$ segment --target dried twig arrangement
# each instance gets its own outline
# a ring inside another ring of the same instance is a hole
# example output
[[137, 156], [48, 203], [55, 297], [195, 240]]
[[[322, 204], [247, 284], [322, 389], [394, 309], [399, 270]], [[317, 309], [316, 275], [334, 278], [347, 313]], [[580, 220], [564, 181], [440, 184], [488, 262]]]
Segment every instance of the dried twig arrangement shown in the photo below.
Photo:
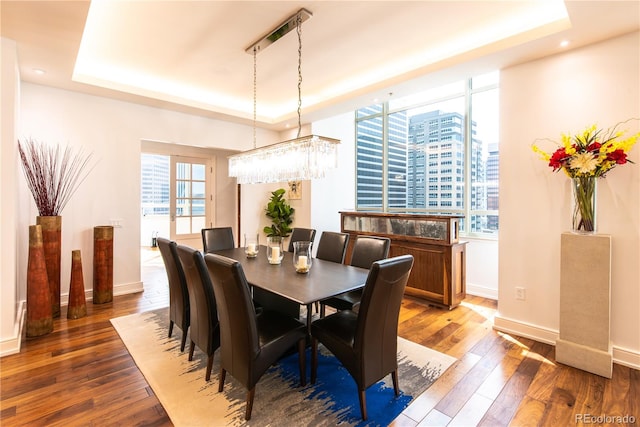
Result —
[[51, 147], [28, 138], [25, 142], [18, 141], [19, 152], [27, 184], [34, 198], [40, 216], [58, 216], [64, 208], [72, 196], [87, 176], [93, 167], [88, 168], [92, 154], [84, 154], [81, 150], [75, 153], [68, 145], [62, 152], [59, 146]]

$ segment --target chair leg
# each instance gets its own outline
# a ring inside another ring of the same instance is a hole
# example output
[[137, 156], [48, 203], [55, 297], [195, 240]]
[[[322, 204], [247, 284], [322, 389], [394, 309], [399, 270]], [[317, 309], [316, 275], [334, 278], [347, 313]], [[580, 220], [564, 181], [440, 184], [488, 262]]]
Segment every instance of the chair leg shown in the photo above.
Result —
[[193, 355], [195, 347], [195, 343], [192, 341], [190, 341], [189, 355], [188, 360], [191, 361], [193, 360]]
[[246, 411], [245, 416], [245, 420], [250, 420], [251, 418], [252, 409], [255, 392], [255, 385], [252, 389], [248, 390], [247, 394]]
[[366, 398], [365, 390], [363, 389], [364, 390], [359, 390], [359, 396], [360, 406], [362, 418], [365, 422], [367, 419]]
[[226, 374], [226, 370], [223, 368], [221, 368], [219, 379], [219, 383], [218, 392], [222, 392], [224, 387], [225, 380]]
[[306, 369], [305, 356], [306, 338], [302, 338], [298, 343], [299, 364], [300, 382], [301, 386], [306, 386]]
[[324, 318], [325, 317], [326, 309], [326, 305], [322, 303], [320, 305], [320, 318]]
[[171, 338], [173, 330], [174, 322], [175, 321], [170, 320], [170, 322], [168, 332], [168, 338]]
[[391, 373], [392, 377], [392, 380], [394, 388], [395, 395], [396, 397], [399, 396], [399, 392], [398, 375], [398, 370], [396, 369]]
[[182, 335], [181, 344], [181, 346], [180, 351], [183, 352], [185, 348], [187, 336], [187, 331], [185, 330]]
[[318, 340], [314, 337], [312, 337], [311, 342], [311, 384], [315, 384], [316, 380], [317, 370], [317, 354]]
[[207, 363], [207, 367], [206, 371], [205, 380], [208, 381], [210, 380], [213, 362], [214, 354], [211, 354], [208, 358]]

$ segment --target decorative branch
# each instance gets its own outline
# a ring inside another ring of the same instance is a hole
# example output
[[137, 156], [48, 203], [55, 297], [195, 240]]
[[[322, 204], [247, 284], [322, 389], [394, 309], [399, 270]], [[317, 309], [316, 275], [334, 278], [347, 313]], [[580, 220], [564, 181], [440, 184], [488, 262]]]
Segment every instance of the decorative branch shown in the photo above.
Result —
[[24, 174], [29, 188], [32, 194], [40, 216], [58, 216], [62, 211], [80, 185], [86, 178], [95, 165], [88, 167], [93, 154], [84, 154], [81, 150], [74, 152], [68, 145], [62, 152], [59, 146], [53, 147], [37, 142], [28, 138], [25, 142], [18, 141], [18, 147]]

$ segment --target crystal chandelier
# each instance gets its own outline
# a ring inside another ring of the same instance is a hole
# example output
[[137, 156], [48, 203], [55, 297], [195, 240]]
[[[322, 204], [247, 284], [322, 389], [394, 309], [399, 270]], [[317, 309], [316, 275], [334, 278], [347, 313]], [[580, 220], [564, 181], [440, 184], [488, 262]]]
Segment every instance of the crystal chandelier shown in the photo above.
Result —
[[[301, 136], [301, 88], [302, 80], [301, 65], [302, 49], [301, 26], [303, 21], [311, 17], [311, 13], [305, 9], [301, 9], [271, 32], [248, 48], [247, 52], [253, 53], [254, 64], [253, 149], [228, 157], [229, 177], [237, 177], [237, 184], [250, 184], [305, 180], [324, 177], [326, 170], [337, 167], [337, 147], [339, 140], [315, 135]], [[298, 35], [298, 129], [297, 138], [263, 147], [256, 148], [256, 76], [257, 72], [256, 61], [257, 52], [267, 47], [293, 29], [295, 27]]]

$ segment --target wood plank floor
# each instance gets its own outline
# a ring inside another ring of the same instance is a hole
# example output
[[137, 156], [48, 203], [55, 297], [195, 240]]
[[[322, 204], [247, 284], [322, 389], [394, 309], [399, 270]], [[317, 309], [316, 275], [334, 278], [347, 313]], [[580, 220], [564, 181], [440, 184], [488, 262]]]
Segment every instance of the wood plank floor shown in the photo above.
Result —
[[[554, 347], [527, 339], [495, 332], [492, 328], [492, 318], [496, 309], [495, 301], [469, 296], [460, 307], [450, 311], [432, 307], [416, 299], [406, 297], [401, 308], [399, 335], [453, 356], [459, 360], [433, 385], [413, 402], [393, 424], [400, 426], [437, 425], [464, 426], [558, 426], [581, 425], [579, 417], [593, 416], [626, 417], [626, 422], [599, 423], [597, 419], [588, 418], [595, 425], [638, 425], [640, 416], [640, 372], [615, 364], [611, 380], [555, 363]], [[166, 278], [159, 253], [148, 253], [143, 271], [144, 293], [114, 297], [114, 302], [100, 305], [87, 304], [88, 317], [67, 321], [65, 308], [61, 318], [54, 321], [54, 333], [42, 337], [24, 340], [21, 353], [0, 358], [0, 425], [5, 426], [112, 426], [171, 426], [170, 420], [109, 322], [111, 318], [169, 305]], [[631, 415], [636, 422], [628, 422]]]

